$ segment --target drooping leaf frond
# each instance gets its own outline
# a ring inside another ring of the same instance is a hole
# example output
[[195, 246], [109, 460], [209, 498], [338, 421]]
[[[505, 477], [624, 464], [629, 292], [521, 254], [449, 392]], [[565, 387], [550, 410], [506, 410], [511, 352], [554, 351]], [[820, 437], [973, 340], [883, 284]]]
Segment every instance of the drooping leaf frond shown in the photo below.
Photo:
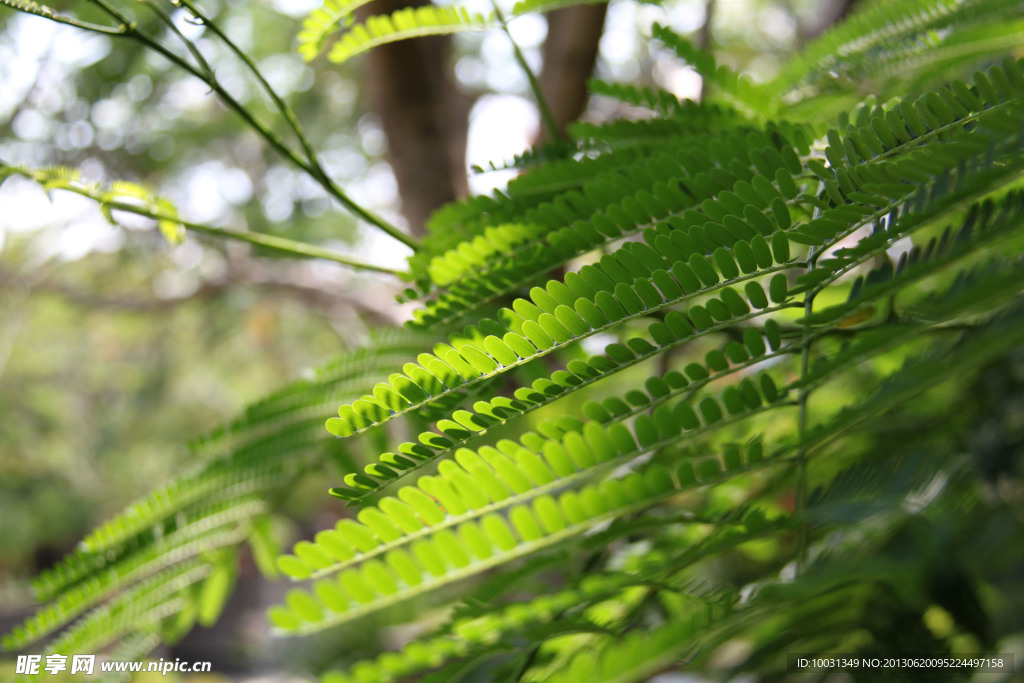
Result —
[[[1008, 60], [971, 77], [877, 106], [866, 102], [827, 130], [791, 121], [759, 127], [737, 119], [731, 136], [651, 160], [613, 146], [596, 152], [584, 177], [567, 161], [561, 186], [531, 170], [507, 193], [449, 209], [443, 220], [454, 229], [424, 272], [436, 293], [416, 323], [441, 327], [466, 317], [474, 321], [340, 411], [327, 428], [344, 439], [417, 411], [454, 391], [517, 372], [538, 357], [556, 358], [591, 336], [617, 334], [603, 354], [581, 357], [513, 392], [455, 412], [333, 491], [368, 506], [280, 559], [284, 572], [313, 586], [295, 590], [269, 616], [282, 631], [303, 633], [351, 620], [528, 555], [588, 545], [586, 533], [611, 519], [617, 534], [658, 527], [658, 512], [687, 490], [815, 459], [845, 436], [872, 428], [874, 420], [961, 374], [972, 372], [1022, 344], [1014, 300], [1023, 284], [1016, 258], [991, 260], [992, 250], [1021, 233], [1023, 197], [1014, 189], [1024, 165], [1022, 65]], [[643, 646], [595, 632], [586, 654], [565, 653], [536, 667], [545, 679], [642, 680], [668, 663], [698, 652], [705, 624], [693, 626], [680, 616], [664, 632], [644, 632]], [[759, 430], [795, 418], [806, 396], [836, 383], [867, 361], [896, 349], [919, 351], [890, 373], [862, 403], [820, 415], [764, 457], [759, 441], [748, 450], [721, 441], [733, 430]], [[584, 404], [582, 417], [563, 416], [534, 423], [520, 437], [485, 446], [490, 434], [646, 361], [727, 332], [735, 337], [679, 369], [648, 376], [644, 389]], [[453, 658], [503, 657], [477, 640], [491, 633], [500, 642], [502, 627], [493, 626], [466, 640], [443, 634], [425, 649], [354, 667], [352, 675], [389, 679]], [[622, 96], [669, 119], [688, 109], [665, 98], [622, 90]], [[796, 381], [780, 384], [766, 368], [805, 356], [812, 344], [819, 350]], [[541, 286], [545, 272], [603, 245], [609, 253]], [[522, 290], [534, 282], [529, 294], [485, 319], [476, 314], [482, 301]], [[670, 145], [688, 133], [665, 126], [650, 136]], [[887, 254], [907, 239], [914, 245], [895, 263]], [[376, 498], [410, 475], [420, 475], [390, 497]], [[676, 551], [679, 572], [698, 556]], [[898, 306], [897, 320], [879, 319], [878, 310]], [[843, 297], [812, 305], [834, 289]], [[419, 474], [427, 465], [437, 465], [437, 475]]]
[[[343, 437], [397, 416], [453, 389], [491, 377], [528, 360], [631, 319], [647, 315], [682, 301], [726, 288], [789, 267], [790, 241], [813, 246], [838, 240], [899, 210], [921, 204], [919, 221], [942, 210], [980, 185], [985, 191], [1001, 178], [1012, 178], [1019, 168], [1020, 134], [1004, 136], [1014, 126], [1013, 89], [1002, 95], [993, 90], [987, 103], [974, 96], [959, 100], [945, 87], [910, 105], [905, 103], [859, 128], [851, 128], [843, 138], [833, 128], [825, 154], [838, 173], [809, 157], [802, 175], [819, 180], [824, 189], [819, 197], [800, 194], [781, 156], [773, 177], [759, 192], [746, 180], [737, 180], [732, 190], [701, 203], [701, 210], [716, 215], [721, 222], [708, 219], [708, 214], [679, 208], [674, 216], [667, 196], [660, 201], [647, 191], [622, 205], [620, 222], [630, 219], [653, 223], [653, 216], [669, 219], [644, 233], [644, 242], [630, 242], [573, 277], [533, 289], [530, 296], [450, 338], [410, 366], [358, 402], [343, 407], [327, 428]], [[715, 319], [726, 321], [751, 309], [747, 303], [728, 296], [731, 306], [721, 301], [709, 307], [720, 314], [689, 320], [697, 330], [711, 328]], [[834, 204], [809, 221], [793, 225], [790, 207], [806, 210], [824, 200]], [[919, 143], [943, 132], [962, 131], [966, 123], [973, 126], [956, 141], [932, 148]], [[959, 165], [1006, 158], [983, 174], [956, 173]], [[783, 304], [787, 297], [785, 278], [774, 276], [771, 299]], [[595, 223], [621, 237], [610, 217], [586, 225], [595, 237], [603, 237]], [[827, 278], [830, 272], [819, 267], [812, 276], [815, 280]], [[936, 128], [924, 129], [925, 118]], [[1008, 63], [1007, 71], [1020, 68]], [[989, 82], [982, 73], [979, 82]]]
[[[765, 465], [760, 446], [750, 449], [745, 462], [738, 451], [727, 457], [725, 474], [717, 458], [702, 460], [697, 467], [686, 461], [673, 478], [663, 467], [655, 465], [639, 472], [557, 496], [539, 494], [533, 503], [512, 507], [506, 518], [482, 504], [480, 521], [451, 522], [435, 530], [421, 526], [409, 532], [410, 545], [408, 551], [383, 538], [399, 539], [404, 531], [392, 519], [398, 518], [408, 523], [417, 512], [424, 519], [437, 519], [441, 508], [427, 508], [429, 498], [419, 493], [410, 504], [395, 500], [389, 514], [364, 515], [364, 524], [344, 523], [320, 536], [317, 544], [296, 546], [304, 558], [292, 557], [281, 565], [301, 577], [308, 567], [339, 565], [336, 558], [342, 557], [359, 563], [356, 567], [341, 570], [337, 576], [317, 580], [310, 591], [294, 588], [286, 597], [285, 605], [273, 608], [268, 616], [283, 631], [305, 633], [342, 623], [416, 595], [420, 595], [511, 560], [567, 541], [606, 521], [642, 509], [678, 491], [713, 482], [719, 478]], [[553, 477], [547, 465], [536, 458], [526, 458], [534, 478]], [[452, 487], [442, 484], [435, 490], [448, 505], [462, 504]], [[460, 488], [459, 493], [473, 495], [468, 488]], [[478, 515], [461, 515], [467, 520]]]
[[[378, 463], [367, 466], [363, 474], [352, 474], [345, 478], [351, 488], [333, 488], [332, 494], [342, 498], [362, 499], [439, 459], [459, 454], [460, 449], [485, 436], [487, 432], [561, 399], [617, 372], [655, 357], [662, 352], [698, 338], [698, 333], [676, 338], [671, 331], [689, 323], [670, 313], [666, 323], [653, 324], [648, 335], [656, 344], [637, 336], [625, 347], [616, 344], [609, 353], [585, 361], [577, 359], [569, 363], [569, 370], [558, 370], [549, 377], [534, 381], [531, 387], [517, 390], [514, 399], [495, 398], [491, 402], [477, 401], [470, 410], [461, 410], [436, 424], [437, 432], [430, 431], [419, 434], [418, 443], [403, 443], [397, 453], [384, 454]], [[780, 345], [781, 334], [776, 323], [768, 320], [764, 333], [775, 347], [770, 352], [760, 330], [750, 327], [743, 333], [743, 341], [729, 344], [724, 352], [717, 349], [706, 354], [704, 363], [690, 363], [684, 373], [671, 371], [662, 376], [652, 376], [644, 382], [644, 391], [633, 390], [625, 398], [609, 397], [600, 402], [584, 402], [583, 411], [588, 419], [604, 424], [628, 419], [673, 399], [694, 394], [715, 378], [742, 371], [762, 362], [794, 352], [792, 347]], [[567, 429], [579, 431], [584, 423], [563, 419], [564, 424], [541, 422], [537, 430], [549, 438], [551, 434], [562, 436]], [[755, 397], [759, 390], [748, 377], [740, 385], [753, 409], [760, 405]], [[760, 380], [761, 388], [775, 395], [768, 378]], [[636, 356], [623, 357], [623, 347], [636, 351]]]

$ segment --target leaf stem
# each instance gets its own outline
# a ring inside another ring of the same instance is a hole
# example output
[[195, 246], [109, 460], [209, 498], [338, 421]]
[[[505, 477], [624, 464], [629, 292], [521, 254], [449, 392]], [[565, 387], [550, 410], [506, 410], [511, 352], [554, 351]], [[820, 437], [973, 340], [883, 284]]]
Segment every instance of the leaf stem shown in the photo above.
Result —
[[50, 20], [62, 24], [89, 31], [115, 36], [124, 34], [126, 26], [122, 25], [114, 27], [97, 24], [80, 20], [73, 17], [55, 12], [49, 7], [40, 5], [24, 4], [15, 0], [4, 0], [0, 3], [15, 10]]
[[515, 59], [527, 77], [531, 90], [535, 97], [542, 121], [552, 140], [567, 140], [566, 136], [559, 128], [540, 86], [539, 82], [526, 60], [520, 48], [510, 32], [507, 21], [496, 0], [491, 0], [495, 15], [501, 25], [513, 48]]
[[[294, 111], [269, 83], [247, 53], [241, 49], [213, 22], [190, 0], [171, 0], [172, 3], [184, 6], [197, 19], [220, 39], [243, 62], [260, 84], [290, 127], [302, 148], [311, 167], [320, 177], [319, 179], [333, 186], [333, 182], [327, 175], [320, 164], [315, 150], [309, 141]], [[336, 188], [332, 194], [341, 193], [340, 189]], [[403, 237], [409, 237], [403, 233]]]
[[[351, 212], [414, 250], [419, 246], [417, 240], [354, 201], [331, 179], [313, 155], [306, 161], [268, 128], [257, 120], [252, 113], [223, 87], [202, 59], [198, 68], [138, 29], [136, 22], [104, 0], [90, 0], [122, 25], [120, 30], [107, 30], [101, 32], [132, 39], [159, 54], [176, 66], [207, 84], [226, 106], [234, 111], [273, 148], [316, 181], [334, 198]], [[262, 75], [258, 75], [251, 61], [246, 61], [265, 87], [269, 87]], [[311, 149], [304, 135], [299, 139], [308, 156]], [[289, 125], [297, 124], [293, 113]], [[159, 12], [152, 4], [146, 3], [153, 11]], [[239, 49], [230, 42], [229, 46], [233, 51]], [[276, 101], [281, 100], [275, 93], [271, 96]], [[79, 25], [79, 27], [95, 30], [88, 26]], [[219, 36], [224, 36], [220, 31], [214, 31]], [[194, 53], [193, 45], [188, 48]]]
[[137, 0], [148, 7], [167, 27], [173, 34], [179, 38], [204, 73], [209, 75], [213, 75], [213, 69], [193, 41], [187, 38], [176, 25], [170, 15], [157, 5], [155, 0]]
[[517, 682], [522, 680], [531, 667], [537, 656], [541, 647], [543, 641], [533, 644], [527, 652], [525, 653], [510, 680]]
[[[404, 278], [408, 276], [406, 272], [366, 262], [322, 247], [269, 234], [220, 228], [194, 223], [169, 214], [150, 210], [127, 202], [115, 201], [102, 202], [111, 209], [130, 213], [160, 221], [169, 221], [179, 224], [192, 231], [221, 238], [245, 242], [293, 256], [329, 260], [356, 269], [383, 273]], [[86, 196], [90, 196], [71, 187], [65, 189]]]
[[35, 171], [22, 167], [9, 166], [0, 162], [0, 180], [11, 175], [18, 175], [38, 183], [46, 189], [61, 189], [91, 199], [106, 209], [126, 212], [159, 221], [165, 221], [180, 225], [189, 230], [221, 238], [245, 242], [297, 257], [325, 259], [356, 269], [384, 273], [406, 279], [410, 275], [406, 272], [366, 262], [326, 248], [273, 235], [207, 226], [182, 219], [173, 211], [164, 211], [132, 202], [114, 199], [94, 186], [86, 185], [76, 181], [62, 182], [58, 185], [48, 183], [50, 179], [46, 171]]
[[[800, 350], [800, 388], [797, 401], [798, 411], [798, 451], [796, 455], [797, 479], [794, 506], [794, 515], [798, 524], [797, 537], [796, 573], [798, 577], [805, 571], [808, 557], [809, 528], [805, 518], [808, 494], [807, 471], [807, 451], [805, 443], [808, 409], [807, 405], [810, 389], [806, 381], [809, 375], [810, 351], [813, 341], [809, 319], [813, 312], [813, 304], [818, 290], [812, 289], [805, 294]], [[819, 253], [817, 246], [811, 246], [807, 257], [807, 272], [815, 270]], [[821, 212], [820, 208], [815, 208], [812, 218], [817, 218]], [[823, 180], [819, 185], [819, 193], [824, 188]]]
[[[797, 576], [801, 575], [805, 569], [808, 555], [808, 530], [806, 521], [801, 519], [806, 512], [807, 494], [806, 449], [804, 443], [807, 426], [807, 400], [810, 390], [802, 383], [798, 398], [798, 433], [799, 449], [796, 457], [797, 473], [796, 498], [794, 508], [794, 513], [799, 523], [797, 535]], [[800, 379], [803, 383], [808, 377], [810, 348], [812, 341], [809, 334], [809, 325], [805, 323], [801, 343]], [[812, 313], [814, 293], [810, 292], [805, 299], [805, 317]], [[814, 268], [812, 263], [809, 270]]]

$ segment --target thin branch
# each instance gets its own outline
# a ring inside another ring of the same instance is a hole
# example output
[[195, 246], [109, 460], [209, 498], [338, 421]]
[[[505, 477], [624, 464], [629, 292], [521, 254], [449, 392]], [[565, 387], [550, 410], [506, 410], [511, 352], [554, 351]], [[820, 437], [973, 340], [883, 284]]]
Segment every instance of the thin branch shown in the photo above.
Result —
[[137, 0], [148, 7], [168, 28], [174, 35], [178, 37], [183, 44], [199, 65], [203, 72], [210, 76], [214, 75], [212, 68], [194, 42], [187, 38], [176, 25], [171, 17], [158, 6], [154, 0]]
[[61, 189], [91, 199], [107, 210], [122, 211], [159, 221], [182, 226], [188, 230], [221, 238], [241, 241], [296, 257], [313, 258], [328, 260], [356, 269], [384, 273], [406, 279], [409, 273], [384, 266], [373, 264], [326, 248], [273, 235], [207, 226], [179, 218], [172, 206], [170, 211], [158, 209], [161, 199], [154, 197], [149, 199], [139, 198], [139, 202], [154, 203], [158, 206], [149, 206], [135, 202], [116, 199], [94, 185], [88, 185], [72, 180], [63, 181], [58, 184], [48, 185], [48, 177], [45, 171], [34, 172], [22, 167], [7, 166], [0, 161], [0, 170], [4, 170], [7, 175], [18, 175], [38, 183], [46, 189]]
[[527, 77], [531, 89], [535, 96], [542, 120], [552, 140], [565, 140], [566, 136], [561, 132], [540, 87], [539, 81], [527, 62], [521, 50], [511, 34], [508, 24], [496, 0], [492, 0], [495, 15], [501, 25], [513, 48], [515, 58]]
[[349, 199], [320, 163], [316, 153], [294, 111], [280, 94], [271, 86], [250, 56], [227, 36], [219, 27], [190, 0], [170, 0], [175, 4], [179, 4], [184, 7], [227, 46], [246, 66], [261, 86], [294, 133], [305, 154], [308, 165], [302, 168], [307, 172], [335, 198], [351, 210], [382, 229], [394, 238], [415, 251], [419, 248], [419, 244], [411, 234], [403, 232], [378, 216], [359, 206]]
[[[226, 106], [234, 111], [273, 148], [299, 168], [307, 173], [333, 197], [351, 212], [414, 250], [419, 246], [417, 240], [352, 200], [327, 174], [315, 159], [305, 160], [268, 128], [261, 123], [221, 85], [201, 55], [197, 56], [200, 66], [193, 65], [154, 39], [138, 29], [137, 22], [104, 0], [90, 0], [120, 25], [113, 27], [85, 22], [41, 8], [34, 8], [14, 2], [0, 0], [4, 4], [18, 10], [82, 29], [134, 40], [164, 57], [174, 65], [207, 84]], [[194, 56], [198, 50], [175, 28], [175, 33], [185, 41]], [[160, 16], [159, 10], [149, 2], [144, 3]], [[308, 143], [303, 137], [300, 141], [305, 149]], [[161, 17], [165, 24], [168, 20]]]
[[[798, 518], [802, 517], [806, 510], [808, 493], [807, 492], [806, 450], [804, 443], [807, 426], [807, 401], [809, 392], [805, 385], [801, 385], [798, 401], [798, 438], [800, 446], [797, 456], [797, 482], [795, 502], [795, 513]], [[808, 528], [805, 520], [800, 520], [797, 541], [797, 574], [801, 575], [806, 567], [808, 555]], [[803, 382], [808, 376], [811, 341], [809, 324], [805, 322], [801, 343], [800, 378]], [[805, 299], [805, 318], [812, 314], [814, 293], [810, 292]], [[809, 269], [813, 270], [814, 264], [813, 260]]]
[[[168, 221], [180, 224], [189, 230], [226, 239], [238, 240], [293, 256], [328, 260], [357, 269], [384, 273], [404, 278], [408, 275], [403, 271], [365, 262], [355, 258], [322, 247], [263, 233], [248, 232], [202, 225], [185, 220], [170, 214], [144, 208], [127, 202], [115, 201], [102, 202], [114, 210], [123, 211], [160, 221]], [[84, 192], [76, 192], [85, 196], [90, 196]]]
[[172, 4], [184, 6], [190, 13], [215, 35], [243, 62], [259, 83], [289, 125], [303, 149], [309, 162], [320, 169], [316, 153], [305, 134], [297, 117], [292, 109], [269, 83], [247, 53], [240, 48], [212, 21], [190, 0], [170, 0]]
[[170, 0], [174, 4], [183, 6], [197, 19], [215, 35], [246, 65], [287, 123], [301, 146], [308, 162], [303, 168], [332, 195], [353, 211], [411, 248], [415, 251], [419, 245], [414, 237], [401, 231], [353, 202], [330, 177], [320, 163], [316, 152], [305, 133], [294, 111], [269, 83], [248, 54], [236, 44], [190, 0]]
[[18, 11], [37, 16], [62, 24], [85, 30], [108, 35], [122, 35], [127, 27], [123, 24], [113, 27], [80, 20], [68, 15], [57, 13], [47, 6], [32, 4], [23, 4], [14, 0], [0, 0], [0, 3]]
[[332, 196], [352, 212], [414, 250], [418, 249], [418, 242], [412, 237], [363, 207], [347, 196], [315, 161], [307, 162], [300, 157], [275, 134], [261, 123], [219, 83], [212, 71], [203, 71], [190, 64], [147, 35], [138, 30], [136, 23], [104, 0], [91, 0], [111, 16], [125, 25], [125, 31], [119, 34], [134, 39], [160, 54], [177, 66], [206, 83], [221, 99], [227, 106], [235, 111], [274, 148], [308, 174]]
[[[798, 409], [798, 451], [796, 455], [797, 479], [794, 507], [794, 515], [798, 522], [796, 569], [797, 577], [804, 572], [808, 560], [809, 526], [804, 518], [808, 498], [806, 434], [807, 430], [808, 398], [810, 391], [806, 382], [809, 373], [810, 359], [810, 352], [814, 339], [811, 333], [811, 325], [808, 321], [813, 312], [813, 304], [818, 290], [811, 290], [805, 296], [801, 338], [800, 379], [801, 385], [797, 401]], [[815, 269], [819, 252], [815, 245], [809, 249], [807, 271], [811, 272]], [[813, 218], [817, 218], [822, 211], [816, 207], [813, 213]], [[819, 184], [819, 192], [823, 189], [824, 183], [822, 180]]]

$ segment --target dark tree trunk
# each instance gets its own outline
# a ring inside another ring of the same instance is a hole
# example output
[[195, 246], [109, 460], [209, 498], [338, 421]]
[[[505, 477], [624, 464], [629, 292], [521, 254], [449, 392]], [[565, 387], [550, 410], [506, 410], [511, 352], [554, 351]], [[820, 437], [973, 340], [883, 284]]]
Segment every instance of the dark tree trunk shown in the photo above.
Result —
[[802, 27], [801, 36], [803, 42], [813, 40], [835, 24], [846, 18], [856, 6], [858, 0], [830, 0], [822, 4], [822, 8], [815, 20]]
[[[366, 89], [371, 108], [379, 115], [388, 141], [388, 158], [396, 177], [403, 211], [411, 233], [418, 236], [423, 234], [426, 220], [435, 209], [466, 194], [465, 152], [469, 101], [457, 91], [449, 65], [450, 37], [426, 37], [383, 45], [372, 50], [366, 56]], [[431, 4], [428, 0], [377, 0], [359, 10], [360, 19], [372, 14], [390, 13], [405, 7], [418, 7]]]
[[[459, 92], [449, 63], [451, 40], [447, 37], [429, 37], [402, 41], [377, 47], [366, 55], [366, 89], [370, 106], [379, 116], [388, 141], [388, 159], [394, 171], [404, 214], [414, 235], [422, 235], [429, 215], [441, 205], [465, 195], [467, 191], [465, 156], [471, 98]], [[603, 27], [607, 4], [572, 7], [556, 11], [548, 15], [549, 31], [544, 50], [544, 68], [539, 80], [558, 127], [562, 131], [583, 112], [587, 100], [586, 81], [593, 71]], [[389, 13], [402, 8], [429, 5], [429, 0], [376, 0], [358, 11], [360, 20], [372, 14]]]
[[708, 0], [705, 4], [705, 20], [698, 33], [697, 47], [706, 51], [713, 51], [712, 34], [716, 4], [715, 0]]
[[[544, 47], [543, 70], [539, 78], [541, 91], [549, 105], [557, 127], [564, 134], [567, 125], [579, 118], [584, 110], [587, 100], [586, 80], [593, 74], [608, 4], [584, 5], [560, 9], [548, 14], [548, 36]], [[540, 142], [549, 139], [547, 131], [542, 129], [539, 138]]]

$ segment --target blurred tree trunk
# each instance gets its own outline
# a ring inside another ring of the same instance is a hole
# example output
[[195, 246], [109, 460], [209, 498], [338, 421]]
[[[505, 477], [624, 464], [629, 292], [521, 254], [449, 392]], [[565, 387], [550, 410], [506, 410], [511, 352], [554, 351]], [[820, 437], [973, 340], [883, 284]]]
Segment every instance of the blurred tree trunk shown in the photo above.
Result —
[[[450, 64], [451, 37], [426, 37], [379, 46], [366, 55], [366, 89], [370, 106], [379, 116], [388, 141], [388, 159], [394, 171], [404, 214], [414, 235], [423, 235], [426, 220], [434, 209], [467, 194], [465, 159], [469, 109], [473, 100], [458, 90]], [[560, 9], [548, 15], [548, 36], [544, 50], [544, 69], [538, 80], [560, 130], [579, 117], [587, 102], [586, 81], [593, 72], [607, 8], [606, 3]], [[402, 8], [429, 5], [429, 0], [376, 0], [356, 12], [361, 20], [372, 14], [389, 13]]]
[[696, 46], [701, 49], [707, 51], [713, 51], [712, 38], [712, 32], [716, 7], [716, 0], [707, 0], [705, 4], [705, 18], [697, 37]]
[[[696, 47], [713, 55], [714, 54], [713, 35], [713, 28], [716, 5], [716, 0], [706, 0], [704, 21], [697, 35]], [[707, 83], [705, 78], [701, 76], [701, 82], [698, 97], [699, 101], [703, 101], [707, 92]]]
[[[466, 194], [465, 150], [468, 127], [469, 99], [457, 90], [449, 63], [451, 40], [447, 35], [401, 41], [377, 47], [366, 55], [366, 91], [372, 110], [378, 114], [388, 141], [388, 158], [396, 177], [403, 211], [413, 235], [423, 235], [425, 222], [434, 209]], [[377, 0], [357, 11], [361, 20], [372, 14], [390, 13], [402, 8], [430, 5], [430, 0]]]
[[[587, 98], [586, 82], [594, 70], [607, 9], [607, 3], [592, 5], [582, 5], [560, 9], [547, 14], [548, 32], [543, 55], [543, 70], [539, 77], [541, 90], [550, 108], [559, 130], [564, 133], [568, 124], [578, 119], [585, 109]], [[537, 141], [549, 140], [548, 132], [542, 128]]]
[[827, 0], [822, 3], [821, 9], [814, 21], [808, 22], [802, 26], [800, 32], [801, 44], [811, 41], [839, 22], [846, 18], [856, 7], [858, 0]]

